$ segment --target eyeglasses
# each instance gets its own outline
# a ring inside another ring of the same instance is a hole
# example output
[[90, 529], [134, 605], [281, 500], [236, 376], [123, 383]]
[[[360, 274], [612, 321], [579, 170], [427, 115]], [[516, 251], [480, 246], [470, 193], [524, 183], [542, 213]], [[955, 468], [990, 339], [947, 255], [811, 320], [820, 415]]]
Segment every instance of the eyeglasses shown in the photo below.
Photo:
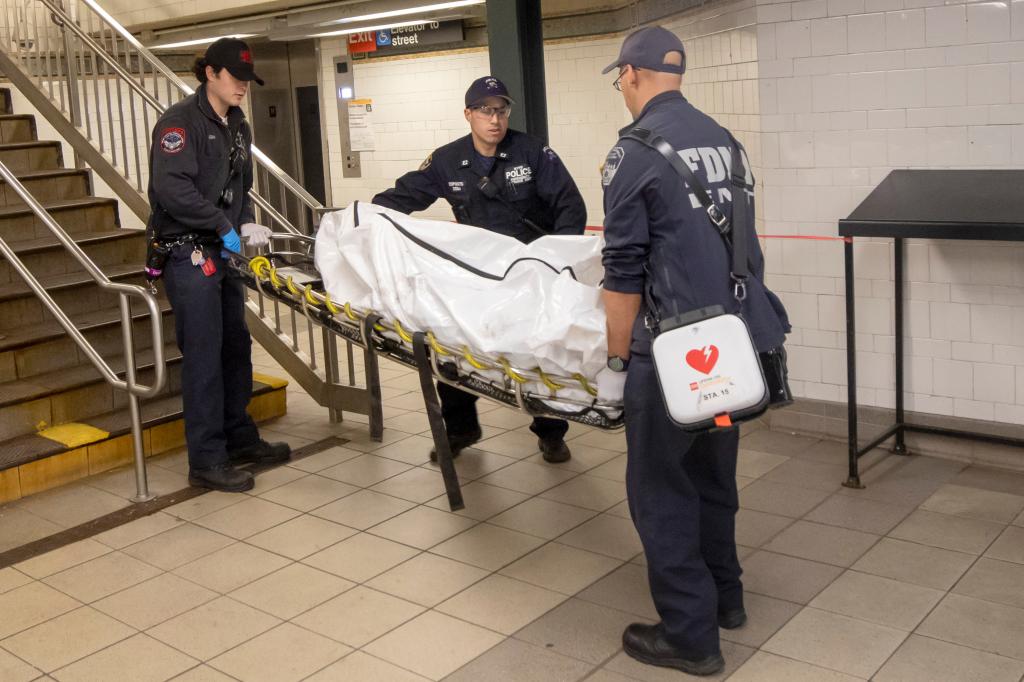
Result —
[[618, 76], [612, 84], [612, 87], [616, 90], [620, 92], [622, 91], [621, 80], [627, 72], [626, 69], [631, 68], [635, 71], [640, 70], [630, 65], [624, 65], [623, 70], [620, 71]]
[[487, 105], [478, 105], [470, 108], [475, 112], [479, 113], [485, 118], [490, 118], [493, 116], [497, 115], [499, 119], [509, 118], [511, 107], [507, 106], [498, 107], [494, 107]]

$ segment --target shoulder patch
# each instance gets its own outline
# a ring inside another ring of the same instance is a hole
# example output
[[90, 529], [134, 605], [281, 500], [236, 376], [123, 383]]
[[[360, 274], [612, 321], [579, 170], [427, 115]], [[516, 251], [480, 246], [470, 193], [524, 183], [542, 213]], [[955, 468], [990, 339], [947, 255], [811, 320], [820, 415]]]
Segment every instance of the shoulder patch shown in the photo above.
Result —
[[625, 156], [625, 150], [620, 146], [616, 146], [610, 150], [601, 168], [602, 178], [602, 185], [607, 186], [611, 183], [616, 173], [618, 168]]
[[419, 167], [418, 171], [423, 171], [427, 169], [430, 165], [432, 160], [432, 152], [426, 158]]
[[160, 138], [160, 148], [164, 153], [171, 154], [176, 154], [182, 151], [185, 147], [186, 135], [185, 130], [181, 128], [168, 128], [162, 131]]
[[544, 146], [542, 150], [549, 160], [556, 162], [560, 161], [558, 155], [548, 146]]

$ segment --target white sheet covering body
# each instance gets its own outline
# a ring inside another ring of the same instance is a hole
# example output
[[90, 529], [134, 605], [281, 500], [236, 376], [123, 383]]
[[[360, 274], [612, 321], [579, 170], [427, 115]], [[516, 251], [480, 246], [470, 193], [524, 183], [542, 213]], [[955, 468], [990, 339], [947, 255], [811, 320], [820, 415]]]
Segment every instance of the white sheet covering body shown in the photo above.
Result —
[[[443, 221], [415, 218], [375, 205], [361, 202], [324, 216], [317, 235], [315, 261], [331, 299], [371, 309], [414, 330], [428, 330], [447, 343], [506, 357], [513, 366], [569, 376], [579, 372], [592, 380], [605, 365], [607, 354], [605, 316], [600, 296], [602, 238], [595, 236], [544, 236], [529, 244], [482, 229]], [[561, 391], [559, 395], [590, 400], [582, 391]], [[544, 395], [550, 393], [543, 385], [528, 385], [530, 391]], [[416, 243], [417, 238], [449, 258]]]

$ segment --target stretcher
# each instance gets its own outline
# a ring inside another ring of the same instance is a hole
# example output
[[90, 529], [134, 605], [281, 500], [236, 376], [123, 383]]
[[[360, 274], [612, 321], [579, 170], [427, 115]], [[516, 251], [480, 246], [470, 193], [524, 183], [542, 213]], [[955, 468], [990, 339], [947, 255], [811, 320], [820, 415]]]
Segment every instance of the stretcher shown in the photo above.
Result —
[[462, 499], [433, 382], [442, 382], [489, 401], [513, 408], [528, 415], [559, 418], [600, 429], [615, 430], [623, 427], [623, 410], [621, 400], [599, 400], [595, 377], [577, 373], [570, 376], [545, 371], [538, 366], [516, 366], [500, 353], [486, 353], [438, 337], [429, 329], [414, 329], [404, 322], [348, 302], [332, 300], [316, 267], [313, 253], [315, 241], [311, 236], [275, 235], [274, 245], [287, 241], [288, 249], [277, 249], [249, 260], [237, 257], [231, 259], [230, 266], [250, 287], [266, 298], [288, 307], [309, 321], [348, 342], [418, 370], [439, 463], [452, 510], [462, 508]]

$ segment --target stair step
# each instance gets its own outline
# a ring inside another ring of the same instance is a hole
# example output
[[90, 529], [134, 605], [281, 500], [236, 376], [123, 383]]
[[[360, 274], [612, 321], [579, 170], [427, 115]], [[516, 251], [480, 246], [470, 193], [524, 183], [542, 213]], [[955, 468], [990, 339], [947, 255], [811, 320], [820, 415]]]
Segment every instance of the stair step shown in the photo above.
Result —
[[[16, 177], [37, 200], [44, 204], [65, 200], [87, 198], [92, 190], [90, 174], [86, 169], [58, 169], [15, 172]], [[2, 180], [0, 180], [0, 208], [11, 206], [25, 206], [21, 197]]]
[[0, 161], [13, 171], [56, 169], [63, 167], [63, 161], [61, 144], [56, 141], [29, 141], [25, 142], [5, 143], [0, 144]]
[[0, 143], [12, 143], [33, 141], [37, 140], [37, 134], [35, 120], [34, 116], [22, 114], [4, 114], [0, 116]]
[[[79, 233], [101, 231], [120, 226], [117, 202], [112, 198], [88, 197], [41, 201], [41, 205], [68, 234], [73, 236]], [[52, 237], [53, 234], [25, 204], [0, 207], [0, 237], [11, 245], [19, 241]]]
[[[144, 262], [146, 246], [145, 235], [143, 231], [117, 228], [79, 233], [74, 236], [76, 242], [93, 262], [101, 268], [118, 264], [140, 264]], [[24, 265], [37, 277], [81, 272], [84, 266], [52, 235], [15, 242], [10, 245]], [[0, 284], [10, 284], [22, 281], [19, 273], [4, 259], [0, 259]]]
[[0, 88], [0, 113], [9, 115], [13, 114], [13, 110], [11, 90], [8, 88]]

